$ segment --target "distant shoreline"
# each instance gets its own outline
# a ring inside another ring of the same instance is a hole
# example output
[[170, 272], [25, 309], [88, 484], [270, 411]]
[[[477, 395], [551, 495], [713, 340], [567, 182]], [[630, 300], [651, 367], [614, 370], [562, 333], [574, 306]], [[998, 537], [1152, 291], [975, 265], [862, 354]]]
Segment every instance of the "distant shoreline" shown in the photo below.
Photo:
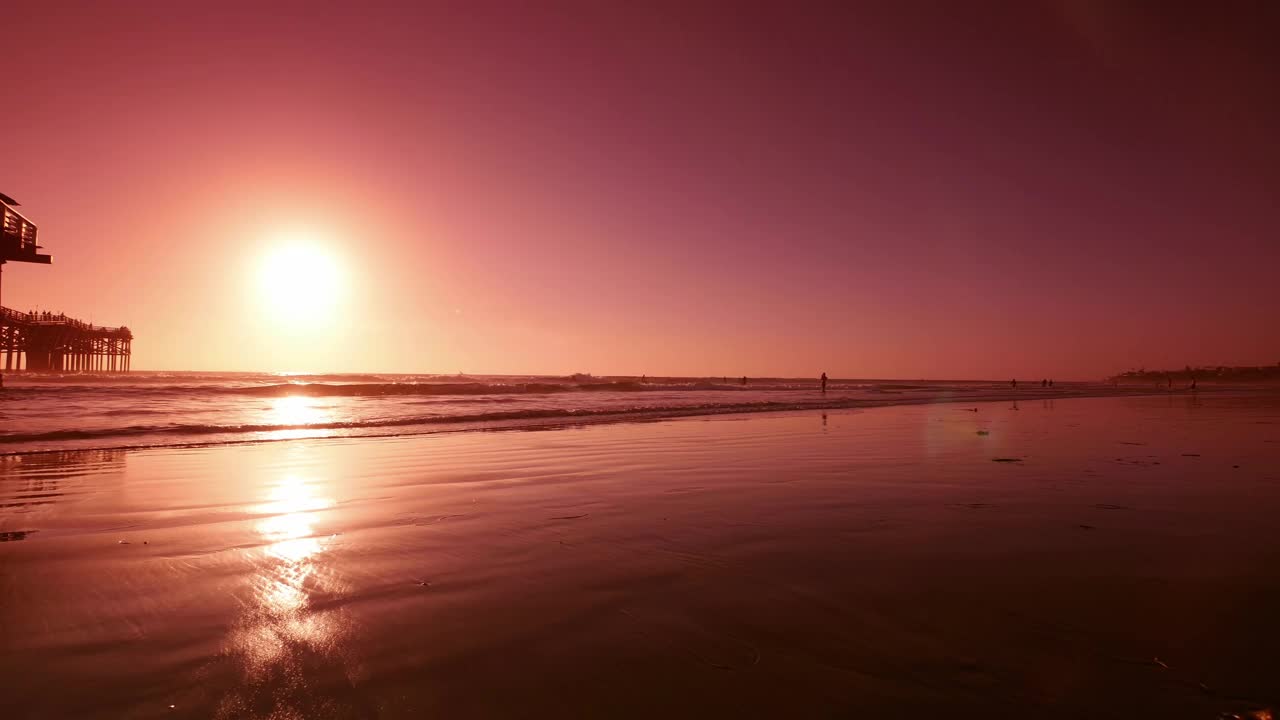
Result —
[[1198, 383], [1215, 383], [1238, 384], [1245, 383], [1280, 384], [1280, 364], [1268, 366], [1203, 366], [1194, 368], [1187, 366], [1180, 370], [1132, 370], [1112, 376], [1108, 381], [1153, 383], [1160, 382], [1167, 383], [1171, 380], [1175, 382], [1188, 383], [1194, 380]]

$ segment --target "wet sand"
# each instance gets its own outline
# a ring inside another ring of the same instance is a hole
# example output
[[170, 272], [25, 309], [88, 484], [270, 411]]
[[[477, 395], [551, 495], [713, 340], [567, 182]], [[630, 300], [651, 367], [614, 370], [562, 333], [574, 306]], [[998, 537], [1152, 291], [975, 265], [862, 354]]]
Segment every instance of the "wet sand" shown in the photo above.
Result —
[[5, 717], [359, 718], [448, 717], [1123, 717], [1209, 718], [1280, 708], [1280, 538], [1280, 403], [1276, 395], [1218, 395], [1046, 400], [701, 418], [525, 432], [467, 433], [396, 439], [340, 439], [162, 450], [61, 452], [0, 457], [0, 689]]

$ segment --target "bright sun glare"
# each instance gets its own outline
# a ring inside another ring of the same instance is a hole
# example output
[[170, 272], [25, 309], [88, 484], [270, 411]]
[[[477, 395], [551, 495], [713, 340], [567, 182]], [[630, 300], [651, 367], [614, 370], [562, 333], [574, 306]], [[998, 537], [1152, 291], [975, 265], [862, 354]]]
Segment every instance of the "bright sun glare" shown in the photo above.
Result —
[[260, 271], [260, 284], [264, 307], [280, 321], [295, 326], [311, 326], [327, 324], [332, 321], [341, 288], [339, 268], [332, 255], [315, 242], [296, 241], [274, 247], [263, 259]]

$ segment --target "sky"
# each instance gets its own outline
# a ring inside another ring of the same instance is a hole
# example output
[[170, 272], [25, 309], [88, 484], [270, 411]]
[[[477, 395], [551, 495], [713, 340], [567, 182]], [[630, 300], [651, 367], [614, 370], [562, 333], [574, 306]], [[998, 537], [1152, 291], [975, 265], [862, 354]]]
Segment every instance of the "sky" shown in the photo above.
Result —
[[[1280, 363], [1275, 316], [1280, 260], [1280, 6], [1273, 3], [1149, 4], [1031, 0], [1005, 3], [239, 3], [6, 3], [0, 190], [22, 203], [54, 265], [4, 265], [3, 303], [16, 309], [45, 309], [134, 330], [134, 369], [681, 375], [1092, 379], [1137, 367]], [[322, 288], [263, 267], [281, 246], [303, 246], [335, 268]], [[297, 284], [302, 296], [288, 315], [278, 306]], [[300, 323], [296, 305], [315, 309]]]

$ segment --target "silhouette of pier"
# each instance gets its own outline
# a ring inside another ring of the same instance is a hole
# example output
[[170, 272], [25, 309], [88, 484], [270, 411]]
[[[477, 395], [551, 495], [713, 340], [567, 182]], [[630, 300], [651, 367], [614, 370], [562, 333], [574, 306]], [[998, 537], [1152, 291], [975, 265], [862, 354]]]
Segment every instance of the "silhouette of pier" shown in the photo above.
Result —
[[0, 352], [3, 356], [4, 371], [101, 372], [127, 372], [130, 366], [132, 333], [127, 327], [109, 327], [99, 326], [60, 314], [44, 312], [21, 312], [0, 306]]
[[[0, 306], [0, 370], [7, 372], [17, 370], [63, 372], [127, 372], [130, 366], [132, 334], [128, 328], [98, 326], [59, 313], [39, 312], [21, 312]], [[51, 264], [51, 255], [39, 253], [36, 226], [13, 208], [19, 203], [0, 193], [0, 270], [9, 261], [38, 264]]]

